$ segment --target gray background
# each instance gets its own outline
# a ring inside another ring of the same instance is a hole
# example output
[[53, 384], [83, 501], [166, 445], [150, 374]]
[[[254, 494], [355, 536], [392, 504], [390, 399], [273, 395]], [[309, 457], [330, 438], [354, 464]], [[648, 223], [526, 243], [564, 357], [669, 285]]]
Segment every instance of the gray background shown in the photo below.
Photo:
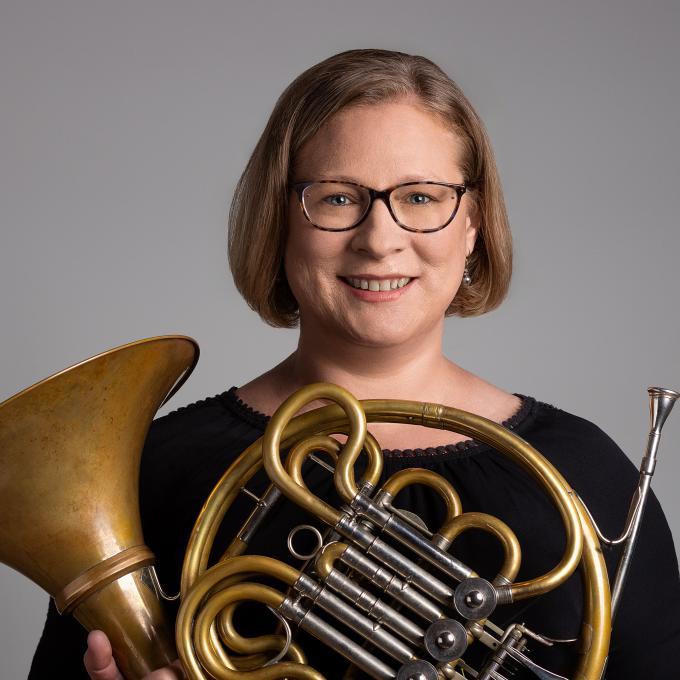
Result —
[[[677, 125], [680, 8], [677, 2], [369, 2], [126, 2], [1, 0], [0, 9], [0, 308], [2, 327], [0, 399], [68, 365], [112, 346], [147, 336], [175, 332], [193, 335], [203, 347], [199, 368], [172, 405], [177, 406], [242, 383], [277, 362], [295, 347], [296, 332], [270, 329], [251, 312], [235, 292], [226, 265], [224, 224], [232, 189], [279, 93], [294, 76], [320, 59], [347, 48], [375, 46], [423, 54], [437, 62], [460, 83], [485, 120], [497, 153], [516, 241], [517, 265], [510, 296], [500, 310], [479, 319], [447, 322], [446, 354], [506, 389], [532, 395], [598, 422], [638, 464], [647, 429], [647, 384], [680, 387], [677, 255], [680, 249], [677, 218], [680, 142]], [[42, 625], [47, 598], [25, 578], [0, 565], [0, 678], [24, 677]], [[678, 543], [680, 535], [679, 462], [680, 414], [668, 423], [655, 485]]]

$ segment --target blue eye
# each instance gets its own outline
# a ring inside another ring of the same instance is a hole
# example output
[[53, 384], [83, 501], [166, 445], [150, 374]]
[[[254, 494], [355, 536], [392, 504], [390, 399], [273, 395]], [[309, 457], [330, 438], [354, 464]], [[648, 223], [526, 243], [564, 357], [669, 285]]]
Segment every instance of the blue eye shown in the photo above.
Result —
[[431, 197], [421, 193], [411, 193], [407, 198], [407, 202], [408, 202], [414, 205], [425, 205], [433, 200]]
[[346, 195], [338, 194], [332, 194], [323, 200], [332, 206], [340, 207], [344, 206], [349, 205], [351, 201]]

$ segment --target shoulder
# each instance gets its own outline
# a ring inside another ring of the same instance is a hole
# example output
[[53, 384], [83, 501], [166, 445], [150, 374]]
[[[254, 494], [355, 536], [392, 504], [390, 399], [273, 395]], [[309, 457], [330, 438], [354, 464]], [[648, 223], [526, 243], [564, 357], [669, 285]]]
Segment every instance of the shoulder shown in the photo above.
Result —
[[[676, 654], [680, 647], [680, 621], [676, 620], [680, 603], [680, 582], [676, 553], [669, 525], [657, 498], [652, 490], [648, 498], [629, 574], [612, 640], [612, 662], [609, 669], [613, 677], [667, 677], [659, 671], [667, 663], [663, 659]], [[606, 537], [617, 538], [623, 530], [639, 477], [639, 470], [607, 433], [591, 421], [547, 404], [535, 402], [532, 421], [523, 436], [556, 467], [582, 499]], [[609, 574], [616, 574], [620, 550], [603, 548]], [[650, 631], [665, 630], [663, 640]], [[648, 675], [644, 666], [651, 657], [655, 662], [647, 665]]]
[[603, 529], [610, 527], [612, 532], [619, 532], [625, 519], [630, 501], [638, 481], [638, 469], [612, 438], [592, 421], [547, 403], [536, 401], [533, 406], [530, 415], [516, 431], [526, 440], [556, 468], [596, 515], [603, 518]]
[[[520, 434], [554, 465], [587, 506], [605, 535], [615, 537], [619, 535], [625, 523], [629, 508], [639, 480], [639, 469], [608, 434], [593, 422], [548, 404], [535, 402], [534, 417], [526, 432]], [[649, 496], [645, 518], [647, 535], [645, 539], [665, 544], [670, 557], [675, 558], [672, 538], [668, 524], [658, 500], [652, 491]]]
[[228, 391], [181, 407], [153, 421], [147, 435], [142, 456], [140, 475], [140, 491], [143, 501], [148, 500], [158, 505], [168, 494], [176, 498], [188, 488], [209, 489], [240, 452], [263, 434], [256, 418], [249, 418], [244, 409], [240, 410], [232, 389]]
[[575, 474], [582, 473], [596, 476], [605, 468], [611, 472], [614, 468], [618, 473], [628, 475], [635, 472], [636, 468], [612, 438], [597, 425], [588, 419], [568, 412], [554, 405], [539, 401], [535, 401], [523, 436], [552, 462], [562, 468]]
[[262, 431], [238, 409], [237, 402], [226, 392], [181, 407], [153, 421], [146, 438], [140, 467], [139, 504], [145, 540], [157, 557], [157, 568], [162, 581], [172, 583], [176, 581], [181, 568], [184, 548], [199, 511], [222, 475], [243, 450], [261, 436]]
[[261, 434], [262, 425], [257, 417], [249, 417], [248, 410], [234, 395], [235, 387], [227, 391], [180, 407], [154, 420], [149, 429], [145, 443], [144, 454], [145, 458], [161, 455], [165, 457], [174, 453], [180, 453], [188, 447], [193, 451], [205, 451], [215, 447], [236, 447], [244, 443], [248, 443]]

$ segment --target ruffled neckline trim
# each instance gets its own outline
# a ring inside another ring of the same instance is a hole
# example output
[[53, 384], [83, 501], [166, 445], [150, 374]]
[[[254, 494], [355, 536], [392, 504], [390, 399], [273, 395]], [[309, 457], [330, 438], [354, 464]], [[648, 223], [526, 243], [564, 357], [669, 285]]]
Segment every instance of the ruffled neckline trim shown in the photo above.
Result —
[[[485, 444], [473, 439], [469, 439], [446, 445], [433, 447], [398, 449], [383, 449], [383, 454], [387, 457], [397, 458], [436, 457], [452, 453], [467, 454], [490, 448]], [[236, 395], [237, 386], [232, 386], [230, 389], [219, 395], [222, 403], [238, 416], [259, 429], [264, 430], [270, 420], [269, 416], [253, 408]], [[539, 403], [535, 398], [520, 394], [514, 394], [521, 399], [521, 404], [518, 410], [510, 417], [500, 424], [507, 429], [514, 430], [529, 421]]]

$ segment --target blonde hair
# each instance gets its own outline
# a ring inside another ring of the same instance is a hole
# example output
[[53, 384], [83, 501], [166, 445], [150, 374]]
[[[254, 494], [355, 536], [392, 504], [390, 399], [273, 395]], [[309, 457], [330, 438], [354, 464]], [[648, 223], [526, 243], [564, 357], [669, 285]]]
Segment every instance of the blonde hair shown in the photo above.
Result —
[[466, 263], [472, 279], [471, 285], [461, 285], [445, 315], [471, 316], [482, 314], [498, 306], [507, 294], [512, 270], [512, 242], [502, 190], [491, 145], [483, 123], [459, 87], [436, 65], [425, 57], [378, 49], [358, 49], [339, 53], [311, 67], [295, 79], [280, 96], [236, 187], [229, 214], [229, 262], [236, 287], [249, 305], [268, 324], [278, 327], [295, 327], [299, 318], [298, 305], [288, 285], [283, 266], [292, 168], [298, 152], [332, 115], [351, 105], [368, 105], [415, 96], [425, 109], [439, 116], [461, 139], [463, 146], [461, 166], [465, 182], [471, 185], [469, 196], [474, 202], [478, 224], [477, 241]]

